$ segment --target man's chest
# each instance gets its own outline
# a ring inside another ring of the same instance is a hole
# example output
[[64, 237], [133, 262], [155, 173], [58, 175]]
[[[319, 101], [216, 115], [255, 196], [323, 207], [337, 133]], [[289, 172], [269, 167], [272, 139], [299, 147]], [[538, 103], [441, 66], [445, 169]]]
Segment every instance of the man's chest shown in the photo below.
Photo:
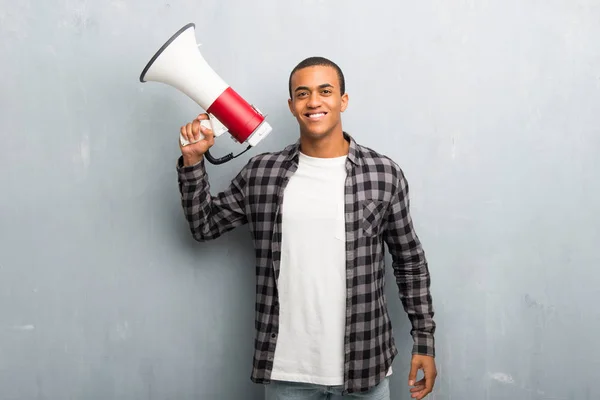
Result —
[[330, 237], [339, 240], [344, 240], [344, 223], [346, 172], [342, 165], [335, 168], [320, 169], [306, 168], [301, 165], [298, 169], [290, 178], [283, 190], [282, 202], [279, 210], [283, 227], [288, 235], [292, 234], [307, 240], [319, 239], [328, 242]]
[[376, 170], [363, 169], [359, 170], [354, 169], [338, 170], [338, 173], [320, 174], [298, 168], [288, 168], [268, 171], [249, 176], [246, 209], [255, 230], [275, 232], [285, 217], [300, 221], [300, 220], [341, 217], [344, 221], [349, 240], [356, 239], [365, 234], [371, 234], [378, 230], [376, 225], [381, 225], [385, 213], [388, 208], [395, 190], [394, 177]]

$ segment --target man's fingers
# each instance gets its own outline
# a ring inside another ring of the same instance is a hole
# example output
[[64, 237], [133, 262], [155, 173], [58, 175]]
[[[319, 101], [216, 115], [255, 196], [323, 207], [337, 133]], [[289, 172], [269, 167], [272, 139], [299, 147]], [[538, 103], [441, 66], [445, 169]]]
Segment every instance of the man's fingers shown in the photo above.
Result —
[[433, 389], [433, 384], [435, 381], [435, 370], [431, 369], [426, 369], [425, 372], [425, 392], [430, 393]]
[[415, 383], [419, 366], [417, 363], [413, 362], [411, 362], [411, 367], [408, 378], [408, 384], [409, 386], [413, 386]]
[[184, 126], [183, 125], [180, 129], [180, 134], [184, 139], [186, 138]]
[[185, 140], [189, 142], [190, 140], [190, 138], [188, 136], [187, 129], [187, 125], [183, 125], [185, 126], [182, 126], [180, 132], [182, 136]]
[[193, 120], [192, 126], [193, 142], [197, 142], [200, 139], [201, 125], [199, 121], [195, 120], [194, 122]]
[[425, 376], [423, 380], [419, 382], [424, 382], [424, 388], [417, 392], [412, 395], [414, 397], [418, 400], [425, 398], [428, 394], [432, 392], [436, 376], [436, 372], [434, 368], [424, 368], [424, 372]]
[[411, 398], [414, 398], [419, 400], [422, 399], [429, 393], [426, 388], [426, 378], [423, 378], [423, 379], [416, 383], [415, 383], [414, 387], [410, 389], [411, 394]]
[[[197, 144], [192, 151], [196, 151], [203, 153], [214, 144], [214, 135], [212, 129], [206, 127], [206, 125], [211, 126], [203, 121], [208, 121], [208, 115], [204, 113], [201, 114], [195, 119], [184, 125], [180, 129], [180, 133], [183, 139], [192, 144]], [[181, 147], [183, 147], [180, 142]]]
[[427, 389], [426, 386], [422, 386], [420, 390], [413, 392], [411, 395], [412, 398], [416, 398], [417, 400], [421, 400], [427, 396], [431, 391], [432, 390]]
[[194, 143], [193, 124], [191, 123], [187, 123], [186, 126], [187, 139], [190, 143]]
[[412, 395], [412, 397], [418, 399], [416, 400], [421, 400], [427, 396], [431, 391], [426, 389], [423, 390]]
[[434, 365], [429, 365], [424, 369], [424, 373], [425, 377], [424, 376], [425, 384], [425, 388], [428, 393], [432, 391], [435, 381], [437, 373]]
[[201, 128], [200, 128], [205, 140], [209, 143], [211, 143], [214, 139], [214, 133], [212, 130], [212, 129], [206, 127], [205, 125], [201, 124]]
[[414, 385], [410, 390], [411, 393], [414, 393], [422, 391], [424, 388], [425, 390], [425, 379], [422, 379], [414, 384]]

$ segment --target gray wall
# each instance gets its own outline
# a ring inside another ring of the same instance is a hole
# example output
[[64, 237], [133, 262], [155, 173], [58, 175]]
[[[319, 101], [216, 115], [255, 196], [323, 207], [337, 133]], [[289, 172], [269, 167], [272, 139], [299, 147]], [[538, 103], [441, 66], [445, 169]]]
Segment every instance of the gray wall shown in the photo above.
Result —
[[[223, 189], [247, 159], [258, 151], [276, 150], [297, 139], [297, 127], [286, 106], [288, 72], [299, 59], [316, 54], [332, 57], [345, 69], [351, 101], [343, 126], [362, 143], [388, 154], [403, 166], [411, 185], [414, 219], [430, 260], [438, 327], [438, 379], [432, 399], [598, 399], [600, 313], [598, 309], [600, 220], [600, 2], [595, 0], [388, 1], [354, 2], [338, 0], [271, 1], [63, 1], [1, 0], [0, 7], [0, 399], [261, 399], [262, 389], [249, 381], [253, 341], [253, 254], [246, 228], [208, 244], [192, 242], [179, 205], [175, 169], [179, 126], [201, 111], [187, 97], [164, 85], [138, 82], [139, 73], [151, 55], [168, 37], [187, 22], [195, 22], [203, 56], [229, 84], [268, 114], [275, 131], [259, 148], [222, 167], [208, 167], [214, 191]], [[400, 352], [392, 382], [393, 399], [409, 399], [406, 383], [410, 351], [409, 325], [401, 308], [390, 270], [387, 290]], [[215, 148], [215, 154], [242, 150], [225, 135]]]

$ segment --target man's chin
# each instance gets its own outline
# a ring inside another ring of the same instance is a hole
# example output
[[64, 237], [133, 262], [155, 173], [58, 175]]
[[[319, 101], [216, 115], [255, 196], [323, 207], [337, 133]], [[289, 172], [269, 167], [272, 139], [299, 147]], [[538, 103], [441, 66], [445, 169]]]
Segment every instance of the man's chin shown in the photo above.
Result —
[[322, 138], [327, 137], [330, 132], [324, 129], [312, 129], [305, 127], [305, 128], [301, 130], [302, 135], [309, 138], [314, 139], [318, 139]]

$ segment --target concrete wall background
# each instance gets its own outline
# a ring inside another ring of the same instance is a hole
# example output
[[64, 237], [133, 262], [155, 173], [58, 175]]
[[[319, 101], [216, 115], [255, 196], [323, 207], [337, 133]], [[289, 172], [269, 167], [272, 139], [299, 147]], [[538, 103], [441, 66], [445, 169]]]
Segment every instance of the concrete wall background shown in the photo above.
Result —
[[[600, 313], [595, 305], [599, 293], [600, 153], [600, 2], [596, 1], [343, 1], [339, 0], [267, 1], [94, 1], [64, 0], [1, 2], [0, 7], [0, 373], [0, 399], [262, 399], [262, 389], [249, 381], [253, 340], [253, 253], [245, 228], [209, 244], [192, 242], [179, 206], [175, 170], [178, 127], [201, 111], [187, 98], [164, 85], [138, 83], [139, 73], [155, 50], [182, 25], [194, 21], [203, 56], [231, 86], [266, 113], [275, 130], [259, 150], [276, 150], [297, 139], [297, 127], [287, 108], [287, 77], [292, 67], [305, 56], [324, 55], [339, 63], [346, 74], [350, 103], [343, 125], [360, 142], [393, 157], [404, 169], [411, 185], [414, 219], [430, 260], [438, 326], [438, 379], [432, 399], [597, 399], [600, 393], [595, 381], [600, 370]], [[410, 349], [409, 324], [401, 308], [390, 269], [387, 289], [400, 355], [394, 365], [393, 399], [409, 399], [406, 383]], [[222, 190], [254, 151], [222, 167], [209, 167], [213, 190]], [[242, 150], [225, 135], [214, 149], [215, 154]]]

